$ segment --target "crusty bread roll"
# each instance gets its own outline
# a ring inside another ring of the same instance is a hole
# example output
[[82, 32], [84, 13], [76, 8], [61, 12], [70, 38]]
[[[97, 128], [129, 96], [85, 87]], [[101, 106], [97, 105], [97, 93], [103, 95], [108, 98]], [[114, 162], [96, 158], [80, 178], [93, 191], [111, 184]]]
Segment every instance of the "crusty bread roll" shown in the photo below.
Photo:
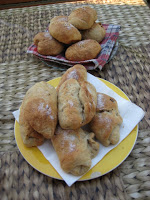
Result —
[[87, 172], [90, 169], [91, 165], [91, 159], [95, 157], [98, 153], [99, 149], [99, 143], [93, 140], [95, 134], [91, 133], [85, 133], [82, 129], [72, 130], [63, 130], [59, 125], [56, 129], [55, 134], [52, 138], [52, 143], [57, 154], [59, 158], [60, 164], [62, 168], [65, 172], [70, 173], [76, 176], [80, 176]]
[[107, 146], [111, 144], [115, 144], [118, 143], [120, 136], [119, 130], [122, 122], [122, 118], [119, 113], [118, 108], [117, 101], [113, 98], [107, 95], [102, 93], [98, 93], [97, 100], [97, 104], [96, 113], [91, 122], [90, 121], [90, 126], [91, 130], [95, 133], [96, 138], [105, 146]]
[[76, 79], [67, 79], [61, 86], [58, 93], [58, 117], [60, 126], [64, 129], [77, 129], [86, 124], [89, 123], [95, 114], [96, 110], [97, 98], [97, 94], [96, 90], [94, 86], [88, 82], [85, 81], [81, 83], [81, 86]]
[[69, 79], [75, 79], [80, 83], [84, 81], [87, 81], [87, 72], [86, 68], [82, 65], [80, 64], [78, 64], [74, 65], [75, 66], [69, 68], [63, 75], [61, 78], [61, 79], [57, 87], [57, 93], [60, 87], [63, 83], [64, 82]]
[[[24, 115], [22, 122], [21, 120], [21, 125], [26, 125], [26, 122], [38, 133], [42, 135], [45, 138], [50, 139], [54, 134], [57, 122], [57, 93], [54, 87], [49, 84], [45, 82], [40, 82], [38, 83], [37, 83], [28, 90], [23, 100], [21, 108], [23, 109], [21, 113]], [[19, 122], [20, 124], [20, 120], [19, 118]]]
[[73, 10], [69, 16], [68, 17], [68, 21], [74, 26], [78, 29], [81, 30], [83, 30], [91, 28], [95, 21], [96, 19], [97, 21], [97, 14], [96, 10], [88, 6], [83, 6], [85, 7], [76, 8], [78, 9]]
[[98, 41], [96, 42], [101, 42], [104, 38], [106, 34], [106, 30], [104, 28], [101, 23], [94, 23], [92, 27], [91, 28], [87, 30], [81, 31], [82, 39], [92, 39]]
[[74, 61], [81, 61], [88, 60], [96, 58], [98, 54], [99, 54], [101, 50], [101, 46], [100, 45], [96, 40], [89, 39], [87, 40], [83, 40], [76, 43], [68, 47], [65, 53], [65, 56], [67, 60]]
[[49, 26], [49, 32], [54, 38], [60, 42], [65, 44], [69, 44], [74, 43], [81, 40], [81, 35], [78, 29], [76, 28], [70, 23], [66, 20], [66, 18], [57, 17], [57, 18], [52, 19]]
[[20, 131], [23, 143], [28, 147], [38, 146], [43, 144], [44, 140], [44, 137], [40, 134], [38, 133], [33, 129], [25, 118], [24, 113], [24, 106], [23, 103], [20, 109], [19, 122], [20, 127]]
[[47, 55], [54, 56], [60, 54], [64, 49], [64, 45], [53, 38], [49, 33], [50, 32], [41, 32], [37, 34], [36, 34], [34, 38], [34, 43], [37, 47], [38, 54], [39, 53], [43, 55]]

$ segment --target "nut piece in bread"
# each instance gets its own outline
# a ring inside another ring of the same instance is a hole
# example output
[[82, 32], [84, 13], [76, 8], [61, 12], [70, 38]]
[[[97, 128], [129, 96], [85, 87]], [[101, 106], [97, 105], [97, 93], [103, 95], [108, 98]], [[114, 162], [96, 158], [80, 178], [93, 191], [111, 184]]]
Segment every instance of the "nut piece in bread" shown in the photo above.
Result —
[[76, 43], [67, 48], [66, 53], [65, 51], [65, 56], [67, 60], [74, 61], [81, 61], [88, 60], [96, 58], [98, 54], [99, 54], [101, 50], [101, 46], [100, 45], [96, 40], [88, 39], [87, 40], [83, 40]]
[[105, 146], [109, 146], [111, 144], [117, 144], [119, 140], [120, 136], [120, 131], [119, 133], [120, 126], [122, 122], [122, 118], [119, 113], [118, 108], [117, 101], [113, 98], [107, 95], [102, 93], [98, 93], [97, 100], [97, 104], [96, 113], [91, 122], [90, 121], [90, 126], [91, 130], [95, 133], [96, 138]]
[[41, 32], [36, 35], [35, 35], [34, 39], [34, 43], [37, 47], [38, 54], [39, 53], [43, 55], [47, 55], [54, 56], [60, 54], [64, 49], [64, 45], [53, 38], [49, 33], [50, 32]]
[[106, 30], [104, 28], [101, 23], [94, 23], [92, 27], [91, 28], [87, 30], [81, 31], [82, 39], [92, 39], [98, 41], [96, 42], [101, 42], [104, 38], [106, 34]]
[[24, 116], [24, 123], [22, 120], [22, 124], [27, 122], [37, 133], [41, 134], [44, 138], [49, 139], [54, 135], [55, 127], [56, 129], [57, 119], [57, 93], [54, 87], [47, 83], [42, 81], [42, 82], [37, 83], [28, 90], [23, 100], [22, 105], [23, 103], [23, 108], [22, 112]]
[[64, 82], [69, 79], [75, 79], [80, 83], [83, 81], [87, 81], [87, 72], [86, 68], [82, 65], [81, 64], [77, 64], [67, 70], [63, 75], [61, 78], [61, 79], [57, 87], [57, 93], [60, 87], [63, 83]]
[[91, 28], [95, 21], [96, 19], [97, 21], [97, 14], [96, 10], [88, 6], [83, 6], [85, 7], [76, 8], [78, 9], [73, 10], [69, 16], [68, 17], [68, 21], [74, 26], [78, 29], [81, 30], [85, 30]]
[[57, 154], [59, 158], [60, 164], [62, 168], [65, 172], [70, 173], [76, 176], [78, 176], [82, 175], [87, 172], [90, 168], [91, 164], [91, 159], [95, 157], [98, 153], [99, 149], [99, 143], [95, 142], [93, 138], [94, 138], [94, 134], [92, 133], [85, 133], [82, 129], [72, 130], [63, 130], [59, 125], [56, 129], [54, 136], [52, 138], [52, 143]]
[[58, 117], [60, 126], [64, 129], [77, 129], [86, 124], [89, 123], [94, 116], [96, 111], [97, 99], [97, 94], [96, 90], [94, 86], [88, 82], [84, 81], [80, 85], [77, 80], [73, 79], [68, 79], [63, 83], [59, 89], [58, 96]]
[[52, 19], [49, 26], [49, 32], [54, 38], [60, 42], [65, 44], [69, 44], [74, 43], [81, 40], [81, 35], [78, 29], [74, 27], [71, 23], [68, 22], [66, 18], [62, 17], [58, 17], [57, 15], [57, 18]]

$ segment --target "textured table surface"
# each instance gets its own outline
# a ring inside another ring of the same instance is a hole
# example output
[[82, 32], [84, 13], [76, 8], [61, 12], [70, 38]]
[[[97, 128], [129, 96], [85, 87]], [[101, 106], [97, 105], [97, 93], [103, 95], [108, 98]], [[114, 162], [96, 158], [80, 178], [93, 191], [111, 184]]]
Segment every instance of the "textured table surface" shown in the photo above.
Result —
[[[150, 107], [149, 103], [150, 97], [150, 81], [149, 77], [150, 71], [150, 33], [150, 24], [149, 20], [150, 14], [150, 10], [142, 0], [134, 1], [119, 1], [115, 0], [107, 1], [84, 1], [68, 3], [55, 4], [14, 9], [4, 10], [0, 12], [0, 85], [0, 193], [3, 199], [109, 199], [150, 199], [150, 151], [149, 147], [150, 139]], [[59, 69], [57, 64], [51, 63], [51, 67], [49, 67], [31, 55], [26, 54], [26, 50], [31, 43], [35, 34], [45, 30], [51, 18], [57, 15], [68, 15], [76, 6], [89, 5], [97, 10], [98, 14], [98, 19], [103, 23], [121, 24], [121, 29], [119, 39], [119, 47], [117, 52], [113, 59], [106, 65], [102, 71], [88, 71], [96, 76], [106, 79], [120, 88], [127, 94], [130, 100], [142, 108], [145, 112], [145, 116], [139, 124], [139, 132], [136, 144], [133, 150], [129, 156], [118, 168], [104, 176], [90, 181], [78, 182], [69, 188], [64, 182], [49, 178], [33, 169], [24, 159], [18, 150], [16, 144], [14, 137], [14, 119], [11, 111], [18, 109], [28, 88], [37, 82], [42, 81], [47, 81], [60, 76], [65, 72]]]

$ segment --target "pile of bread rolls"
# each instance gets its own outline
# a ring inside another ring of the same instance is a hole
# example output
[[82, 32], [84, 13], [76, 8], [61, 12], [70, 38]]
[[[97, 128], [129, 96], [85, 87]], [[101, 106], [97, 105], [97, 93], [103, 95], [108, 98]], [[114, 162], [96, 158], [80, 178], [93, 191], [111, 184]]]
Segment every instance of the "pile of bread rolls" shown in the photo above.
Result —
[[[99, 142], [106, 146], [112, 144], [116, 144], [119, 140], [119, 129], [122, 119], [118, 111], [118, 106], [116, 100], [106, 94], [98, 93], [93, 85], [87, 81], [87, 71], [83, 65], [77, 64], [67, 70], [62, 77], [56, 89], [51, 85], [45, 82], [41, 82], [37, 83], [28, 90], [23, 100], [20, 110], [19, 122], [20, 126], [20, 131], [23, 142], [27, 147], [31, 147], [41, 145], [46, 139], [50, 139], [59, 158], [62, 169], [66, 172], [78, 176], [87, 172], [91, 166], [91, 160], [99, 153]], [[88, 124], [88, 132], [82, 127]], [[95, 135], [98, 141], [94, 139]]]
[[96, 10], [88, 6], [84, 6], [76, 9], [71, 12], [69, 16], [56, 16], [52, 18], [49, 25], [48, 32], [41, 32], [34, 36], [34, 43], [37, 47], [37, 51], [42, 55], [55, 56], [63, 52], [65, 53], [65, 58], [70, 61], [81, 61], [93, 59], [97, 57], [101, 50], [100, 42], [104, 39], [106, 32], [104, 28], [100, 23], [96, 23], [97, 18], [97, 14]]

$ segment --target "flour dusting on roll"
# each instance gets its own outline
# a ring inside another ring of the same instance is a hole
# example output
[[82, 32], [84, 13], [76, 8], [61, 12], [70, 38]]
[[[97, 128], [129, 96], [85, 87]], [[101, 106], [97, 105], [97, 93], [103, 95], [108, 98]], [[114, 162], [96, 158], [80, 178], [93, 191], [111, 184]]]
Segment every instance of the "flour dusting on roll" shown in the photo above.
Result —
[[[45, 82], [41, 82], [37, 83], [28, 90], [23, 100], [21, 107], [21, 115], [23, 115], [24, 116], [19, 118], [24, 120], [19, 120], [20, 125], [23, 126], [30, 125], [31, 128], [36, 132], [44, 137], [44, 138], [49, 139], [54, 135], [55, 127], [56, 129], [57, 119], [57, 93], [55, 88], [49, 84]], [[25, 129], [28, 130], [28, 128]]]
[[90, 83], [86, 81], [85, 81], [80, 84], [79, 84], [77, 80], [73, 79], [68, 79], [63, 83], [59, 89], [58, 96], [58, 118], [60, 126], [64, 129], [77, 129], [86, 124], [90, 122], [90, 121], [94, 116], [96, 111], [97, 97], [97, 93], [95, 87]]
[[39, 53], [43, 55], [55, 56], [61, 53], [64, 49], [64, 45], [58, 41], [53, 38], [49, 33], [50, 32], [41, 32], [37, 34], [36, 34], [34, 38], [34, 43], [37, 47], [38, 54]]
[[83, 40], [76, 43], [68, 47], [65, 53], [66, 60], [67, 59], [71, 61], [81, 61], [88, 60], [96, 58], [98, 54], [99, 54], [101, 50], [101, 46], [100, 45], [96, 40], [88, 39], [87, 40]]
[[68, 21], [78, 29], [81, 30], [85, 30], [91, 28], [95, 21], [96, 19], [97, 21], [97, 14], [96, 10], [92, 8], [89, 6], [83, 6], [85, 7], [81, 7], [76, 9], [72, 11], [68, 17]]
[[111, 144], [117, 144], [120, 138], [120, 131], [119, 133], [120, 126], [122, 122], [122, 118], [119, 113], [117, 101], [113, 98], [107, 95], [102, 93], [98, 93], [97, 100], [97, 104], [96, 113], [91, 122], [90, 121], [90, 126], [91, 130], [95, 133], [96, 137], [104, 146], [108, 146]]
[[60, 42], [65, 44], [69, 44], [74, 43], [81, 40], [81, 35], [78, 29], [74, 27], [71, 23], [68, 22], [66, 18], [59, 18], [51, 20], [49, 27], [49, 32], [54, 38]]
[[67, 70], [62, 76], [60, 81], [57, 87], [57, 91], [58, 91], [60, 87], [66, 80], [71, 79], [75, 79], [80, 83], [84, 82], [82, 81], [87, 81], [87, 72], [86, 68], [82, 65], [81, 64], [77, 64]]
[[73, 130], [64, 130], [59, 125], [56, 129], [55, 134], [52, 139], [52, 143], [57, 154], [59, 158], [60, 164], [62, 168], [65, 172], [70, 173], [76, 176], [80, 176], [87, 172], [90, 169], [91, 165], [91, 159], [95, 157], [98, 153], [99, 149], [99, 145], [94, 139], [94, 134], [85, 132], [81, 129]]

